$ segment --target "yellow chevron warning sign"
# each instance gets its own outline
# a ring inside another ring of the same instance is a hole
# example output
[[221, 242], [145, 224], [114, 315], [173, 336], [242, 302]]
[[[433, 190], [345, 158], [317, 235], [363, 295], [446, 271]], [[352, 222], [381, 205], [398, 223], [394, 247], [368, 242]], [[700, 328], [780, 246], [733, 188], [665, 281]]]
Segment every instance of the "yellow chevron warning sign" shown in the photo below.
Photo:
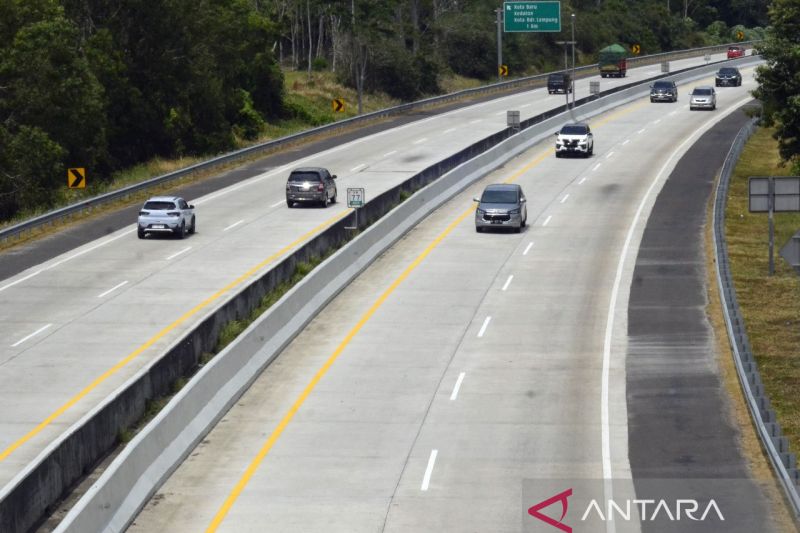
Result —
[[77, 168], [69, 168], [67, 171], [67, 183], [69, 188], [73, 189], [77, 188], [82, 189], [86, 187], [86, 173], [85, 168], [79, 167]]
[[345, 104], [344, 100], [340, 99], [336, 99], [332, 100], [332, 108], [334, 112], [344, 112], [345, 108]]

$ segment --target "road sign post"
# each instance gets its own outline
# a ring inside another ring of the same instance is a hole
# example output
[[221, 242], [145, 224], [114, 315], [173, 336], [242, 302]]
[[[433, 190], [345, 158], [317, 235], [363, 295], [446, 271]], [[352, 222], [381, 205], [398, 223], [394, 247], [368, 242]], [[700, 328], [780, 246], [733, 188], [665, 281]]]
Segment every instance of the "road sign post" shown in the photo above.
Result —
[[749, 211], [754, 213], [763, 212], [768, 212], [769, 240], [769, 275], [774, 275], [774, 212], [800, 212], [800, 176], [778, 177], [750, 177], [748, 182], [749, 198]]
[[347, 227], [344, 229], [353, 229], [357, 230], [359, 228], [358, 221], [358, 210], [365, 205], [365, 188], [347, 188], [347, 207], [354, 209], [355, 221], [354, 227]]
[[503, 3], [504, 21], [504, 31], [509, 32], [561, 32], [561, 1], [511, 1]]

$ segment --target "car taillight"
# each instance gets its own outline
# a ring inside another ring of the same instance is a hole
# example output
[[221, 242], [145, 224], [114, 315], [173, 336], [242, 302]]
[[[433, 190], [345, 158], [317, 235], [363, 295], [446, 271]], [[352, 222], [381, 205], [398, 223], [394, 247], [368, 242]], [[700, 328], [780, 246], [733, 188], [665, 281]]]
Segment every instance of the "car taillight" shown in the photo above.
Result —
[[324, 191], [324, 185], [323, 183], [319, 183], [317, 187], [317, 191]]
[[140, 211], [139, 214], [141, 216], [148, 216], [150, 213], [146, 211]]
[[180, 214], [179, 212], [169, 212], [168, 211], [167, 216], [173, 217], [177, 217], [181, 215]]

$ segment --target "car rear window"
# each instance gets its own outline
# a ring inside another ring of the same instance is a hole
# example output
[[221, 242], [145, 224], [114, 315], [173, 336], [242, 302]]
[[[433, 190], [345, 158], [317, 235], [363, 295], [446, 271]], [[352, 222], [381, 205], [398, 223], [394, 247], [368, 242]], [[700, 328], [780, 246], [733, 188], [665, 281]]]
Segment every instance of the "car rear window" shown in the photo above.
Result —
[[654, 88], [659, 89], [670, 89], [674, 86], [669, 82], [665, 82], [661, 81], [662, 82], [655, 82], [654, 84]]
[[144, 204], [144, 209], [149, 210], [172, 210], [177, 208], [173, 202], [166, 201], [149, 201]]
[[711, 89], [694, 89], [693, 94], [696, 95], [711, 95], [712, 93]]
[[564, 126], [561, 130], [561, 134], [572, 135], [583, 135], [587, 133], [587, 130], [586, 126], [573, 125], [571, 126]]
[[484, 203], [517, 203], [517, 192], [513, 190], [485, 190], [480, 202]]
[[300, 182], [317, 181], [321, 181], [319, 174], [311, 172], [303, 173], [305, 172], [298, 172], [296, 173], [291, 173], [289, 177], [289, 182]]

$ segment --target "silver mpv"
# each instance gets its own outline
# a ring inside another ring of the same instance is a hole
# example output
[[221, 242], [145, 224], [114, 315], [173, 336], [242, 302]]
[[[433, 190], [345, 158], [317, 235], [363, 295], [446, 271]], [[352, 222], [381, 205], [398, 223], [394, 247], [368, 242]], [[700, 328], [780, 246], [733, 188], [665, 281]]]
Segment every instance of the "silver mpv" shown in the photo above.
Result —
[[476, 232], [481, 232], [486, 228], [501, 228], [512, 227], [518, 234], [527, 223], [527, 215], [526, 198], [520, 186], [516, 184], [493, 184], [487, 186], [480, 198], [473, 198], [478, 204], [475, 215]]

